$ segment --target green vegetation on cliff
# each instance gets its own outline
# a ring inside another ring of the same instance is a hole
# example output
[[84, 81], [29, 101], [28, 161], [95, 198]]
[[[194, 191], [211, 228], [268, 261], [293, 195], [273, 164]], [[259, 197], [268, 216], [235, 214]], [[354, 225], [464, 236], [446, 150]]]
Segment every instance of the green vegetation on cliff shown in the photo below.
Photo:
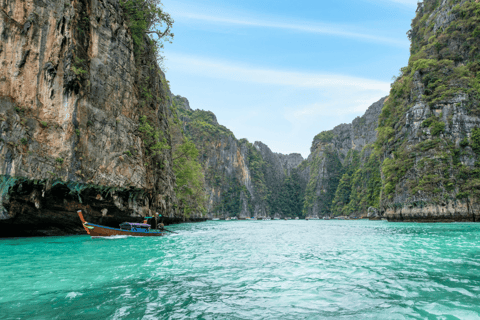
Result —
[[198, 151], [193, 142], [188, 137], [184, 137], [182, 143], [177, 146], [175, 151], [173, 154], [173, 169], [175, 174], [176, 180], [175, 192], [182, 210], [187, 218], [192, 213], [204, 212], [206, 199], [204, 188], [204, 177], [200, 165], [197, 160], [198, 155]]
[[290, 175], [287, 175], [282, 184], [279, 194], [278, 199], [275, 204], [278, 207], [272, 212], [277, 212], [285, 216], [292, 217], [304, 217], [303, 212], [304, 190], [300, 182], [301, 180], [297, 169], [293, 169]]
[[304, 164], [310, 168], [310, 177], [305, 192], [305, 196], [303, 210], [303, 215], [308, 216], [315, 205], [317, 211], [323, 214], [331, 214], [332, 203], [341, 177], [342, 165], [337, 153], [331, 145], [327, 144], [324, 149], [314, 156], [313, 161]]
[[[411, 55], [408, 66], [402, 69], [400, 75], [392, 85], [391, 92], [379, 118], [378, 139], [375, 145], [376, 152], [386, 156], [381, 168], [384, 175], [383, 191], [385, 204], [395, 202], [394, 197], [400, 193], [407, 193], [407, 201], [415, 202], [415, 195], [421, 195], [436, 203], [455, 198], [455, 194], [469, 194], [480, 187], [480, 182], [476, 177], [477, 168], [463, 164], [467, 158], [477, 157], [468, 150], [468, 131], [458, 132], [456, 136], [463, 135], [460, 145], [451, 134], [455, 129], [453, 125], [455, 113], [443, 114], [449, 112], [451, 104], [456, 108], [461, 108], [472, 116], [480, 116], [480, 40], [479, 36], [480, 4], [476, 1], [463, 1], [451, 0], [446, 4], [441, 5], [440, 1], [426, 0], [417, 12], [409, 36], [412, 42]], [[413, 106], [421, 103], [426, 104], [425, 113], [430, 115], [422, 121], [421, 127], [414, 136], [408, 134], [411, 130], [400, 132], [407, 124], [406, 115]], [[452, 15], [457, 18], [451, 23], [443, 24], [442, 19], [436, 19], [442, 15]], [[475, 129], [473, 129], [470, 143], [474, 143]]]
[[120, 3], [127, 18], [129, 27], [131, 31], [134, 44], [136, 58], [148, 50], [153, 50], [157, 56], [157, 60], [161, 67], [163, 59], [161, 52], [164, 42], [172, 42], [174, 35], [171, 31], [174, 22], [170, 15], [162, 10], [162, 4], [160, 0], [120, 0]]
[[361, 162], [359, 167], [352, 176], [352, 190], [349, 205], [349, 212], [353, 213], [354, 212], [362, 214], [367, 212], [369, 207], [379, 207], [382, 182], [380, 168], [380, 157], [378, 154], [371, 152], [373, 147], [366, 146], [362, 151], [360, 155]]

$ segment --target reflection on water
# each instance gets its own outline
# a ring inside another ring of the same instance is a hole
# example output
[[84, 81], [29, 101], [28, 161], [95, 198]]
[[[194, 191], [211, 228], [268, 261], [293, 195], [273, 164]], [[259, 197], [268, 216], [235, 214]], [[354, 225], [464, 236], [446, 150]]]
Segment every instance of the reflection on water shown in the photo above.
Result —
[[88, 236], [0, 240], [0, 319], [65, 319], [69, 318], [88, 319], [301, 319], [406, 319], [473, 319], [480, 318], [480, 271], [480, 224], [417, 224], [358, 221], [282, 221], [217, 221], [198, 224], [186, 224], [172, 227], [179, 235], [155, 238], [125, 237], [114, 239], [92, 239]]

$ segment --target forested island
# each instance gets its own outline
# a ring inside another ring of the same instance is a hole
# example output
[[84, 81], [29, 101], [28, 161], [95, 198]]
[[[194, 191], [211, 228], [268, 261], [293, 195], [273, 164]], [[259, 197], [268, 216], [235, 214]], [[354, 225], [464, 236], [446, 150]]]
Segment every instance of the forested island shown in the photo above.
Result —
[[473, 0], [426, 0], [419, 4], [408, 35], [411, 41], [410, 59], [392, 84], [389, 96], [381, 98], [351, 123], [339, 125], [314, 137], [310, 155], [305, 159], [299, 154], [277, 154], [263, 143], [237, 139], [229, 129], [219, 124], [213, 112], [192, 109], [187, 99], [172, 93], [162, 68], [162, 43], [173, 40], [172, 17], [163, 11], [159, 0], [42, 0], [2, 0], [0, 4], [1, 23], [0, 68], [0, 233], [5, 236], [74, 234], [83, 232], [74, 212], [81, 209], [89, 221], [108, 225], [160, 213], [167, 223], [194, 221], [223, 216], [253, 217], [360, 216], [394, 221], [479, 221], [480, 153], [480, 2]]

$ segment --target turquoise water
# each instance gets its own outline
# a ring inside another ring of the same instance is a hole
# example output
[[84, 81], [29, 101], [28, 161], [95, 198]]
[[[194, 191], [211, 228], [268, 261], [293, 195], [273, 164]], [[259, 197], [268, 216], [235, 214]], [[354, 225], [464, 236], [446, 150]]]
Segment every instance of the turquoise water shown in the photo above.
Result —
[[172, 226], [180, 235], [152, 238], [92, 239], [88, 236], [10, 239], [0, 240], [0, 319], [480, 319], [480, 224], [397, 224], [385, 222], [353, 221], [220, 221]]

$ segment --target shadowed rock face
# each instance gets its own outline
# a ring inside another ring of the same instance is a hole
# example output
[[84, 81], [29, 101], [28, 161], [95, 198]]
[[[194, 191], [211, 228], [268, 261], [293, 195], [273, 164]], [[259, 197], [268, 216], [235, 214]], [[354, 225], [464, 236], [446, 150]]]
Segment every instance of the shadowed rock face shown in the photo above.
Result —
[[[168, 120], [169, 90], [163, 85], [164, 75], [156, 66], [154, 54], [135, 60], [132, 40], [118, 0], [77, 1], [57, 0], [0, 0], [0, 134], [0, 173], [6, 181], [10, 177], [22, 178], [23, 185], [33, 185], [18, 192], [18, 182], [15, 188], [2, 189], [0, 225], [19, 223], [28, 220], [39, 222], [38, 217], [59, 221], [64, 216], [72, 215], [76, 218], [75, 209], [83, 208], [92, 222], [102, 222], [111, 218], [117, 222], [132, 216], [148, 216], [155, 212], [174, 218], [182, 218], [175, 212], [174, 177], [171, 166], [171, 151], [167, 150], [153, 160], [145, 156], [146, 147], [139, 128], [139, 119], [142, 114], [147, 115], [155, 128], [164, 134], [170, 145]], [[149, 77], [146, 88], [155, 98], [148, 101], [142, 98], [137, 80]], [[89, 206], [82, 205], [77, 196], [71, 198], [67, 193], [72, 193], [81, 197], [99, 199]], [[54, 192], [51, 185], [62, 180], [69, 192]], [[43, 223], [46, 234], [59, 234], [61, 231], [48, 231], [48, 223]], [[68, 233], [81, 230], [73, 225], [63, 229]], [[55, 225], [52, 230], [62, 230], [62, 222]], [[108, 216], [102, 217], [102, 208], [108, 208]]]
[[[301, 166], [302, 174], [308, 181], [306, 196], [305, 209], [308, 216], [327, 216], [332, 214], [331, 204], [335, 195], [340, 178], [341, 178], [346, 166], [350, 164], [345, 162], [348, 153], [352, 151], [360, 152], [366, 147], [364, 151], [364, 156], [360, 160], [362, 164], [366, 162], [371, 152], [371, 146], [376, 140], [376, 129], [378, 125], [378, 118], [384, 104], [386, 97], [382, 99], [370, 106], [362, 117], [358, 117], [349, 124], [342, 124], [329, 131], [323, 132], [315, 137], [312, 143], [311, 153], [303, 165]], [[367, 212], [360, 212], [358, 216], [367, 214]]]

